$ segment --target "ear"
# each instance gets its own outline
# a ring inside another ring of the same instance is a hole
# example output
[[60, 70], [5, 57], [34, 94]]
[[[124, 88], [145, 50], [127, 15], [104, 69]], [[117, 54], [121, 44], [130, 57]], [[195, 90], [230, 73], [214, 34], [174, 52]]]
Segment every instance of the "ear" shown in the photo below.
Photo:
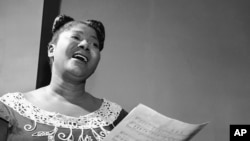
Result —
[[54, 44], [50, 44], [48, 47], [48, 57], [53, 57], [54, 55], [55, 45]]

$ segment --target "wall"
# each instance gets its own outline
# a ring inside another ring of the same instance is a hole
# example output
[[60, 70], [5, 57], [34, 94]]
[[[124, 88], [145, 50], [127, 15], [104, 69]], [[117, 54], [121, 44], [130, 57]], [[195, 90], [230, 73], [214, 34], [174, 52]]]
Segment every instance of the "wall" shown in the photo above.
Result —
[[[192, 123], [200, 123], [206, 121], [210, 121], [209, 125], [196, 136], [192, 141], [229, 141], [229, 124], [249, 124], [250, 115], [248, 111], [250, 96], [250, 73], [249, 24], [249, 2], [242, 0], [238, 1], [226, 0], [217, 1], [193, 0], [189, 1], [171, 0], [160, 0], [156, 1], [146, 0], [108, 0], [104, 1], [90, 0], [81, 1], [77, 0], [68, 1], [62, 0], [61, 12], [72, 16], [77, 19], [92, 18], [103, 21], [107, 32], [107, 36], [100, 64], [95, 74], [88, 81], [88, 91], [99, 97], [105, 97], [120, 104], [129, 111], [139, 103], [143, 103], [170, 117]], [[0, 9], [0, 94], [16, 91], [27, 91], [35, 88], [40, 37], [43, 1], [26, 0], [0, 0]]]
[[43, 1], [23, 0], [0, 0], [0, 16], [1, 20], [0, 25], [0, 84], [0, 95], [9, 92], [21, 91], [21, 92], [30, 90], [35, 88], [38, 62], [39, 46], [41, 30], [42, 11], [43, 5]]
[[192, 123], [200, 123], [206, 121], [210, 121], [209, 125], [196, 136], [192, 141], [229, 141], [229, 124], [246, 124], [250, 122], [250, 113], [248, 111], [250, 96], [249, 97], [250, 87], [250, 57], [249, 38], [250, 32], [249, 1], [239, 0], [241, 1], [223, 0], [219, 1], [213, 0], [193, 0], [189, 1], [173, 0], [159, 0], [155, 1], [149, 0], [107, 0], [103, 1], [95, 0], [71, 0], [73, 1], [62, 0], [61, 13], [69, 15], [77, 19], [90, 18], [101, 20], [106, 27], [107, 36], [99, 67], [95, 74], [88, 81], [88, 90], [94, 95], [101, 97], [105, 97], [122, 105], [125, 109], [130, 110], [139, 103], [143, 103], [164, 114], [170, 117]]

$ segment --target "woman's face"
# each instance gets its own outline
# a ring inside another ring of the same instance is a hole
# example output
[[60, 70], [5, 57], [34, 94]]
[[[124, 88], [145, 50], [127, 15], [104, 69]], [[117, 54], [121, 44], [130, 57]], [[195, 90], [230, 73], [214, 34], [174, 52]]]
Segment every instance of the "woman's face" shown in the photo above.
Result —
[[62, 74], [63, 77], [68, 76], [72, 77], [76, 79], [83, 80], [87, 79], [90, 75], [94, 73], [99, 62], [100, 58], [99, 42], [97, 38], [96, 33], [94, 29], [84, 24], [80, 23], [78, 23], [70, 28], [70, 29], [63, 31], [59, 36], [57, 43], [53, 47], [49, 49], [49, 57], [53, 57], [54, 59], [52, 67], [52, 73], [57, 73]]

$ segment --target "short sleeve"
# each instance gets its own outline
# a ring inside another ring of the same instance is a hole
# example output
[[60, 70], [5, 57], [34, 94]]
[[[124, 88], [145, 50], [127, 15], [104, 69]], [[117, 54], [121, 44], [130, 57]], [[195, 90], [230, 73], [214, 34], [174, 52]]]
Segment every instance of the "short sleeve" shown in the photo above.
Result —
[[0, 101], [0, 119], [4, 120], [4, 121], [8, 122], [9, 127], [13, 126], [12, 125], [12, 122], [10, 121], [12, 121], [10, 112], [8, 108], [5, 104]]

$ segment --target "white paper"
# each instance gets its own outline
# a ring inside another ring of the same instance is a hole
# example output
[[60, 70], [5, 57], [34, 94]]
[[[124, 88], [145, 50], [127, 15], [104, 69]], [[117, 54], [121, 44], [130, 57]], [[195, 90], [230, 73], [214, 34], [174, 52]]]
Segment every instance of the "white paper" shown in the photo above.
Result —
[[132, 110], [111, 132], [103, 141], [188, 141], [203, 128], [207, 123], [199, 124], [193, 124], [185, 123], [181, 121], [174, 119], [169, 118], [144, 105], [140, 104]]

